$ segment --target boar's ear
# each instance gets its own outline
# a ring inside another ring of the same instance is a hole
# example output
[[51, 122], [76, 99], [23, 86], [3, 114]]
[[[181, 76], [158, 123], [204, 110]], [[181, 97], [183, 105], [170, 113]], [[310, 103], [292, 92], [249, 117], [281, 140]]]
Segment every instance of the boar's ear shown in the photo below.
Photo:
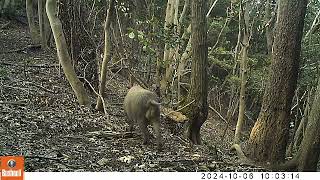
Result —
[[155, 101], [156, 100], [151, 100], [150, 103], [150, 105], [160, 106], [162, 104]]

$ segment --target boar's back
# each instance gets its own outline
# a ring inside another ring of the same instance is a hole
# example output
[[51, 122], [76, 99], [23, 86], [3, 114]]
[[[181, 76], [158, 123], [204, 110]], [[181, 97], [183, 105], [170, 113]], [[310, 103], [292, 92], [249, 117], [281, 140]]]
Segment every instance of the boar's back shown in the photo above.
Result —
[[160, 103], [157, 102], [157, 97], [154, 93], [139, 86], [133, 86], [129, 91], [125, 98], [124, 103], [124, 108], [128, 116], [133, 119], [136, 120], [143, 118], [148, 118], [146, 119], [155, 118], [160, 115], [160, 112], [159, 107]]

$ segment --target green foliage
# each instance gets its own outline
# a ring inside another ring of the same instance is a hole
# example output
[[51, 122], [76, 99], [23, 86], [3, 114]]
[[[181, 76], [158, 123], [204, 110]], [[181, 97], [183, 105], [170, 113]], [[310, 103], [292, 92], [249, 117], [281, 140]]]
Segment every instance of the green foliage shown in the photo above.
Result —
[[309, 38], [305, 39], [305, 42], [303, 43], [302, 50], [302, 54], [300, 66], [300, 77], [298, 83], [302, 88], [306, 88], [309, 86], [313, 86], [314, 88], [317, 84], [317, 82], [319, 75], [319, 58], [320, 54], [319, 50], [320, 46], [320, 36], [316, 34], [312, 34]]
[[2, 16], [2, 15], [8, 18], [11, 18], [15, 16], [23, 16], [25, 12], [25, 1], [23, 0], [15, 0], [14, 4], [11, 2], [9, 3], [7, 8], [4, 8], [4, 0], [1, 0], [0, 3], [0, 16]]
[[4, 77], [8, 76], [8, 73], [6, 69], [0, 66], [0, 77]]
[[[320, 32], [319, 30], [312, 33], [307, 37], [304, 37], [303, 41], [302, 42], [301, 59], [299, 76], [298, 85], [299, 86], [301, 91], [305, 91], [309, 87], [316, 87], [318, 78], [320, 73], [319, 68], [320, 63], [319, 65], [320, 50], [319, 52], [320, 44]], [[305, 26], [304, 30], [305, 32], [309, 31], [319, 9], [317, 8], [320, 6], [320, 2], [316, 1], [311, 1], [309, 7], [308, 7], [306, 16], [305, 21]]]
[[233, 75], [229, 75], [231, 76], [228, 76], [227, 82], [228, 81], [230, 85], [238, 86], [239, 87], [241, 83], [241, 81], [240, 77]]

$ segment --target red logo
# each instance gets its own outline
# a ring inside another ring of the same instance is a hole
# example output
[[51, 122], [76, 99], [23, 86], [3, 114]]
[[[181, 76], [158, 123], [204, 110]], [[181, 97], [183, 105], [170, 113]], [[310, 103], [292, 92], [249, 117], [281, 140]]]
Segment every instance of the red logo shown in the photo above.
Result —
[[21, 156], [4, 156], [0, 157], [0, 180], [24, 180], [24, 158]]

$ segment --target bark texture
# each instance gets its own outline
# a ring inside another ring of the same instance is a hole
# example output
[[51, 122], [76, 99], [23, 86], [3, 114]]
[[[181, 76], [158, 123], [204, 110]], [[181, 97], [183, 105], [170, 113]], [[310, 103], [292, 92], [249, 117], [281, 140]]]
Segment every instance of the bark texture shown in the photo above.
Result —
[[263, 101], [261, 110], [257, 120], [251, 132], [249, 141], [251, 150], [251, 157], [258, 161], [262, 161], [276, 162], [284, 160], [288, 138], [290, 117], [290, 109], [293, 96], [297, 81], [302, 37], [307, 0], [283, 0], [279, 2], [278, 15], [276, 25], [275, 37], [273, 46], [272, 59], [269, 81], [263, 98]]
[[242, 10], [241, 14], [243, 14], [241, 18], [243, 28], [242, 29], [241, 57], [240, 66], [241, 83], [240, 87], [239, 104], [239, 110], [238, 119], [235, 132], [234, 144], [239, 144], [240, 142], [241, 131], [244, 121], [244, 116], [246, 105], [246, 86], [248, 77], [247, 73], [248, 69], [247, 65], [248, 63], [248, 51], [250, 40], [250, 22], [249, 12], [251, 8], [250, 7], [249, 2], [246, 2], [245, 9], [244, 11], [241, 5], [241, 10]]
[[200, 133], [200, 128], [207, 118], [208, 110], [207, 96], [208, 92], [207, 88], [208, 86], [207, 68], [208, 64], [208, 57], [207, 34], [207, 26], [205, 12], [206, 14], [206, 1], [200, 0], [192, 0], [192, 18], [191, 23], [192, 33], [191, 37], [192, 51], [192, 62], [191, 85], [191, 90], [188, 96], [188, 102], [193, 102], [187, 107], [186, 113], [189, 117], [190, 123], [188, 130], [188, 136], [192, 143], [197, 144], [201, 144]]

